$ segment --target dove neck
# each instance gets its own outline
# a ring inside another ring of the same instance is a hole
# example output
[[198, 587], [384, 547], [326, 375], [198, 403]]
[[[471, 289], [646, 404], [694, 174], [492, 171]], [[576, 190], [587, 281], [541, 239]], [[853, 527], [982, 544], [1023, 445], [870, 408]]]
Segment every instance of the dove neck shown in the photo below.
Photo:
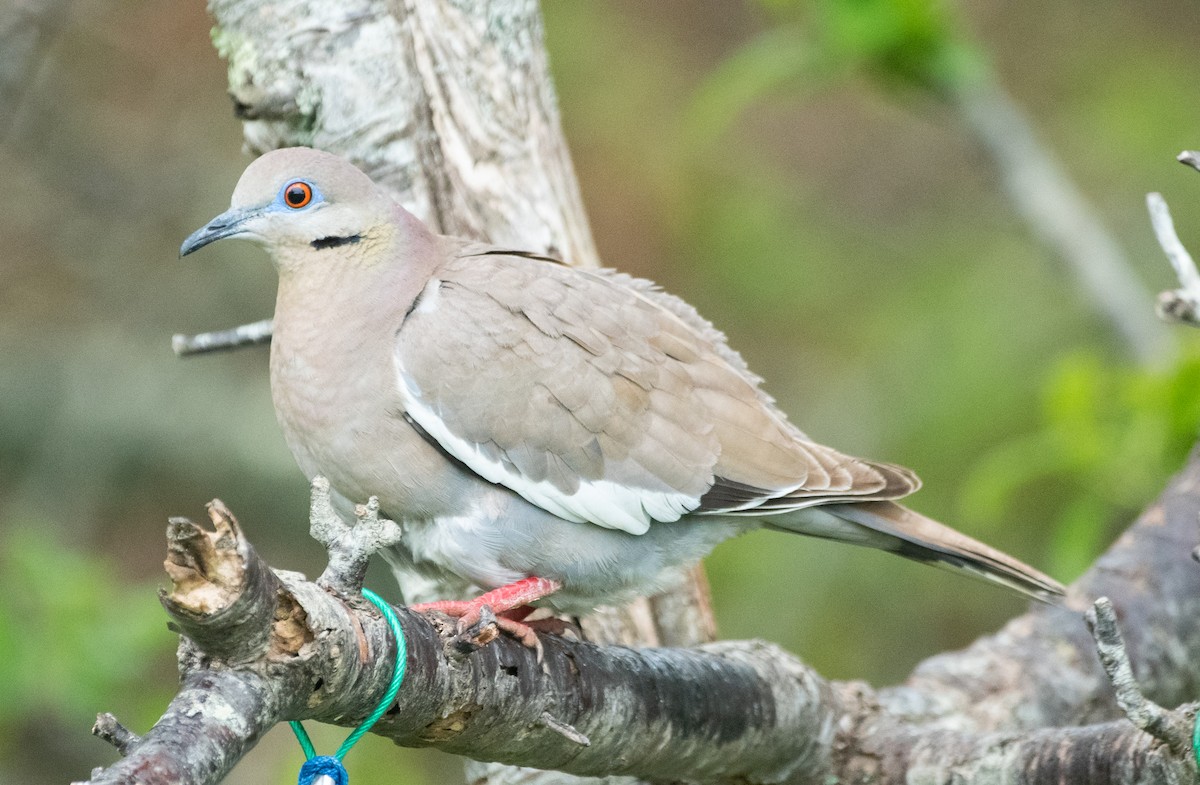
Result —
[[305, 258], [280, 260], [276, 321], [285, 321], [294, 314], [305, 321], [336, 320], [343, 323], [372, 319], [387, 319], [390, 314], [404, 314], [426, 284], [439, 258], [437, 238], [408, 212], [399, 210], [392, 220], [362, 231], [355, 241], [329, 247], [294, 249], [291, 253]]

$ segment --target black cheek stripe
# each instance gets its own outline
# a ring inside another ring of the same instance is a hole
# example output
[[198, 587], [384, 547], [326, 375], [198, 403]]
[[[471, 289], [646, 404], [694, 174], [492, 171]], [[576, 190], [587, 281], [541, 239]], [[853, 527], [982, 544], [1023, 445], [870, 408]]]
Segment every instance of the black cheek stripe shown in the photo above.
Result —
[[357, 234], [343, 237], [332, 236], [318, 239], [311, 242], [311, 247], [317, 250], [329, 249], [360, 242], [363, 237], [360, 235]]

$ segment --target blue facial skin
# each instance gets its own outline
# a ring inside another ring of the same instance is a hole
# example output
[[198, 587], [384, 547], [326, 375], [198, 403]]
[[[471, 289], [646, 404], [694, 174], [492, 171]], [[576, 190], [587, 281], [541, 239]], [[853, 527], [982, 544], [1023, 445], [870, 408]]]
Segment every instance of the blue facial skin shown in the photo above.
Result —
[[[296, 212], [308, 210], [325, 203], [323, 195], [316, 186], [306, 180], [289, 180], [279, 191], [273, 201], [261, 207], [243, 208], [232, 208], [213, 219], [207, 224], [185, 239], [180, 250], [180, 257], [185, 256], [217, 240], [235, 236], [242, 233], [245, 222], [264, 213], [279, 212]], [[308, 187], [312, 195], [308, 203], [300, 207], [289, 205], [286, 200], [286, 194], [289, 189], [301, 183]]]
[[[307, 210], [325, 201], [319, 189], [313, 183], [303, 180], [292, 180], [285, 184], [277, 194], [274, 201], [263, 210], [265, 211], [300, 211]], [[311, 198], [308, 203], [300, 207], [296, 207], [287, 203], [286, 196], [288, 190], [301, 183], [311, 190]]]

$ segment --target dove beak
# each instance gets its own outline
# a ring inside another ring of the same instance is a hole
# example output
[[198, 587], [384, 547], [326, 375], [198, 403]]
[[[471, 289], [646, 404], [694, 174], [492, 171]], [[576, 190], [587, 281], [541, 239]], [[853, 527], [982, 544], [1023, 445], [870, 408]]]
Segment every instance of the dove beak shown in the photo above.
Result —
[[180, 248], [180, 257], [185, 256], [216, 241], [241, 235], [248, 234], [246, 223], [252, 219], [258, 217], [262, 212], [261, 208], [233, 208], [219, 215], [185, 239]]

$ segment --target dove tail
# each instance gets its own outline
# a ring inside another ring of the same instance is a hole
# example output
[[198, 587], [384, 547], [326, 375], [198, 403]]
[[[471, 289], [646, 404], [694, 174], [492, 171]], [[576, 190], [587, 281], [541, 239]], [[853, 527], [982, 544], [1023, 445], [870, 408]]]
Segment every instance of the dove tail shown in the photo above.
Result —
[[879, 501], [822, 505], [771, 518], [770, 522], [774, 527], [805, 534], [883, 549], [914, 560], [959, 571], [1002, 585], [1045, 603], [1057, 604], [1066, 590], [1061, 584], [1037, 570], [993, 548], [894, 502]]

